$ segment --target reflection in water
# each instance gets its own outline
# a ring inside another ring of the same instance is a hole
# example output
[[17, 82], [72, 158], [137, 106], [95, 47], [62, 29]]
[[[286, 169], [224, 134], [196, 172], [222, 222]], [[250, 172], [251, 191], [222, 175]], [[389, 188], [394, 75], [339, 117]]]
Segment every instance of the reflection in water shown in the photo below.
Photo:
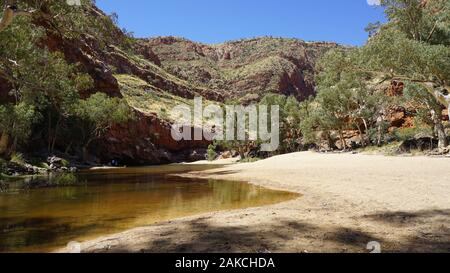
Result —
[[167, 175], [170, 174], [204, 169], [210, 167], [202, 166], [172, 165], [165, 167], [117, 169], [80, 173], [77, 180], [84, 182], [78, 186], [30, 190], [18, 193], [12, 192], [0, 195], [0, 252], [21, 252], [48, 251], [64, 246], [70, 241], [80, 241], [95, 238], [96, 236], [119, 232], [134, 227], [149, 225], [166, 220], [213, 211], [260, 206], [297, 198], [297, 194], [266, 189], [246, 183], [181, 178]]

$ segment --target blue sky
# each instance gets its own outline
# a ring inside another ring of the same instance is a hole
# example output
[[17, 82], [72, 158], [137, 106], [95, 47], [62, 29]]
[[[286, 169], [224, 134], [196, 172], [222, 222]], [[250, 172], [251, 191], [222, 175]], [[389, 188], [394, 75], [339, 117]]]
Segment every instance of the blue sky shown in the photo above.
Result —
[[364, 29], [369, 22], [383, 21], [384, 17], [381, 8], [367, 4], [377, 0], [127, 0], [97, 0], [97, 5], [107, 13], [116, 12], [119, 16], [119, 25], [134, 33], [136, 37], [173, 36], [178, 36], [205, 43], [218, 43], [230, 40], [262, 36], [290, 37], [302, 39], [309, 41], [332, 41], [348, 45], [362, 45], [368, 39]]

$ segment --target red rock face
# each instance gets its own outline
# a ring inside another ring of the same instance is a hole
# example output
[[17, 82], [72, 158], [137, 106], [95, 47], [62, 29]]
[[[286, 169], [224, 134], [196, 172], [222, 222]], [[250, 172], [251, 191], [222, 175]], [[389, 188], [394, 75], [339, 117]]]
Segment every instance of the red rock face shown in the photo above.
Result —
[[297, 70], [292, 73], [284, 73], [280, 79], [278, 91], [287, 96], [294, 96], [300, 100], [305, 100], [310, 96], [314, 95], [314, 85], [310, 82], [305, 82], [305, 80], [302, 76], [300, 72]]
[[138, 46], [137, 51], [137, 52], [141, 54], [144, 58], [152, 62], [158, 66], [161, 66], [161, 62], [158, 56], [149, 48], [139, 48]]
[[[157, 70], [153, 67], [134, 62], [114, 46], [101, 46], [96, 38], [85, 34], [75, 39], [67, 39], [59, 33], [54, 31], [48, 20], [38, 17], [33, 19], [35, 24], [42, 27], [46, 30], [46, 37], [37, 45], [46, 48], [53, 52], [62, 52], [68, 63], [76, 64], [84, 72], [89, 74], [94, 82], [94, 88], [79, 95], [85, 98], [96, 92], [103, 92], [112, 97], [122, 97], [117, 79], [113, 76], [113, 72], [134, 75], [148, 82], [154, 86], [178, 96], [185, 98], [192, 98], [199, 96], [216, 101], [223, 101], [223, 96], [215, 91], [204, 88], [197, 88], [188, 84], [184, 84], [171, 78], [175, 77], [164, 77], [165, 71]], [[171, 125], [156, 117], [136, 112], [136, 120], [120, 125], [114, 126], [103, 140], [99, 141], [90, 149], [90, 153], [105, 162], [114, 159], [121, 159], [129, 164], [159, 164], [180, 161], [187, 161], [195, 159], [204, 159], [209, 141], [183, 141], [177, 142], [171, 138]], [[148, 60], [156, 65], [161, 65], [158, 56], [149, 48], [137, 48], [136, 53], [142, 55]], [[8, 93], [11, 88], [5, 80], [0, 79], [0, 102], [12, 100]], [[86, 10], [87, 16], [105, 16], [99, 9]], [[118, 40], [122, 39], [124, 34], [116, 28], [111, 35], [116, 35]], [[57, 143], [57, 146], [63, 147], [65, 143]]]
[[154, 86], [178, 96], [189, 99], [192, 99], [196, 96], [201, 96], [207, 99], [217, 101], [223, 101], [223, 95], [212, 90], [198, 88], [185, 84], [181, 84], [167, 77], [163, 77], [160, 72], [149, 66], [140, 65], [133, 62], [125, 56], [111, 48], [109, 53], [104, 56], [105, 62], [116, 69], [116, 73], [121, 74], [128, 74], [136, 76], [148, 82]]
[[151, 50], [157, 56], [161, 63], [161, 67], [178, 77], [195, 85], [222, 94], [228, 98], [241, 98], [251, 94], [257, 94], [260, 99], [269, 92], [295, 96], [301, 101], [314, 93], [314, 78], [316, 61], [327, 51], [339, 45], [331, 43], [307, 43], [299, 40], [291, 39], [262, 38], [238, 41], [217, 45], [207, 45], [193, 42], [188, 40], [172, 37], [160, 37], [155, 39], [139, 40], [139, 47], [141, 51]]
[[210, 142], [205, 140], [201, 141], [175, 141], [171, 135], [171, 125], [168, 123], [159, 119], [155, 116], [136, 112], [136, 116], [135, 120], [123, 125], [117, 125], [112, 128], [104, 139], [97, 144], [99, 148], [96, 155], [104, 161], [108, 161], [116, 158], [127, 161], [133, 164], [159, 164], [172, 162], [198, 160], [191, 157], [196, 153], [203, 157]]
[[[121, 97], [120, 87], [113, 73], [133, 75], [160, 89], [180, 97], [191, 99], [199, 95], [209, 100], [222, 102], [226, 99], [247, 97], [249, 101], [256, 101], [270, 92], [294, 96], [301, 100], [306, 98], [314, 93], [314, 69], [316, 60], [328, 50], [337, 46], [336, 44], [320, 43], [308, 43], [298, 40], [265, 38], [240, 41], [211, 46], [171, 37], [158, 38], [138, 41], [134, 48], [136, 55], [142, 55], [148, 62], [136, 61], [113, 45], [101, 46], [97, 38], [85, 34], [75, 39], [69, 39], [54, 30], [50, 21], [43, 18], [33, 18], [35, 24], [44, 28], [48, 35], [39, 45], [53, 51], [61, 51], [69, 63], [76, 64], [94, 80], [94, 88], [80, 95], [85, 98], [96, 92], [102, 92], [114, 97]], [[208, 144], [208, 141], [185, 141], [177, 142], [171, 138], [170, 124], [156, 117], [137, 112], [135, 120], [124, 125], [114, 126], [105, 138], [97, 143], [91, 153], [105, 161], [113, 159], [124, 159], [131, 164], [155, 164], [201, 158]], [[7, 91], [11, 89], [0, 78], [0, 101], [8, 99]], [[102, 12], [94, 7], [85, 11], [87, 16], [105, 16]], [[112, 29], [112, 36], [116, 35], [118, 41], [123, 40], [124, 34], [118, 29]]]
[[102, 92], [115, 97], [121, 97], [118, 83], [107, 64], [102, 61], [100, 54], [101, 52], [99, 47], [94, 38], [84, 37], [77, 40], [67, 40], [53, 33], [48, 33], [47, 38], [42, 42], [42, 46], [46, 47], [51, 51], [57, 51], [62, 52], [69, 63], [76, 64], [80, 64], [83, 71], [89, 74], [94, 81], [94, 88], [86, 93], [81, 95], [86, 96], [96, 92]]
[[400, 107], [394, 107], [389, 110], [388, 119], [392, 128], [409, 128], [414, 126], [413, 116], [409, 114], [408, 113], [406, 108], [398, 106]]
[[[415, 126], [414, 121], [414, 114], [416, 111], [413, 106], [409, 106], [408, 109], [398, 106], [399, 107], [394, 107], [390, 109], [388, 115], [388, 119], [391, 123], [390, 132], [396, 128], [411, 128]], [[403, 91], [404, 91], [405, 84], [400, 81], [392, 81], [389, 87], [387, 88], [386, 93], [389, 96], [396, 97], [400, 97], [404, 95]], [[444, 109], [442, 113], [442, 118], [444, 122], [449, 120], [448, 114], [448, 110]]]
[[388, 96], [396, 97], [397, 96], [403, 96], [404, 84], [405, 83], [397, 81], [393, 81], [392, 80], [391, 85], [388, 90], [387, 93]]

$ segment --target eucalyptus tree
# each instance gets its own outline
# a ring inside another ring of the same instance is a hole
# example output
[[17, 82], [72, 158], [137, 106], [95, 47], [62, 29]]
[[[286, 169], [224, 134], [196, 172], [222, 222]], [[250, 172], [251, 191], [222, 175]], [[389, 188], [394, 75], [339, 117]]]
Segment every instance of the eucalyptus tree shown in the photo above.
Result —
[[[93, 82], [79, 64], [69, 64], [64, 53], [48, 49], [47, 45], [53, 41], [61, 45], [93, 40], [100, 46], [112, 45], [122, 45], [120, 30], [115, 26], [113, 18], [106, 16], [94, 6], [92, 0], [81, 0], [79, 6], [69, 5], [69, 1], [51, 0], [0, 0], [0, 6], [3, 10], [0, 21], [0, 81], [4, 87], [2, 91], [2, 111], [14, 113], [7, 118], [0, 120], [1, 145], [0, 154], [17, 147], [14, 143], [20, 142], [25, 144], [30, 131], [35, 130], [35, 135], [40, 135], [47, 140], [48, 150], [52, 152], [63, 127], [67, 127], [65, 123], [73, 116], [73, 109], [79, 100], [79, 93], [92, 88]], [[15, 141], [17, 130], [9, 130], [5, 128], [22, 128], [21, 141]], [[30, 119], [30, 113], [34, 113], [36, 118]], [[23, 111], [24, 107], [29, 107], [29, 111]]]
[[[39, 121], [44, 123], [46, 130], [48, 149], [51, 153], [54, 148], [59, 129], [64, 119], [69, 116], [71, 105], [75, 103], [78, 98], [78, 92], [92, 87], [92, 79], [87, 75], [78, 71], [77, 66], [68, 64], [61, 53], [57, 52], [52, 53], [37, 45], [45, 36], [43, 29], [34, 27], [25, 19], [19, 18], [11, 25], [0, 33], [0, 80], [6, 82], [10, 89], [1, 91], [7, 93], [12, 99], [4, 102], [4, 107], [12, 109], [18, 106], [28, 105], [31, 111], [38, 112], [43, 119], [33, 119], [33, 122], [24, 122], [25, 116], [21, 118], [20, 113], [28, 113], [28, 111], [19, 111], [16, 115], [12, 115], [16, 122], [13, 126], [23, 123], [30, 126], [29, 131], [34, 124]], [[1, 130], [4, 145], [8, 146], [10, 138], [15, 138], [8, 135], [8, 130]], [[0, 123], [9, 123], [4, 118]], [[22, 137], [30, 135], [24, 133]]]
[[78, 120], [77, 125], [80, 129], [83, 155], [83, 160], [88, 161], [88, 150], [93, 141], [98, 140], [103, 137], [114, 124], [124, 123], [133, 119], [134, 115], [131, 109], [125, 101], [125, 100], [117, 98], [111, 98], [103, 93], [97, 93], [84, 100], [80, 99], [74, 107], [73, 114]]
[[[319, 62], [317, 66], [318, 74], [316, 78], [317, 82], [317, 89], [318, 93], [317, 98], [319, 104], [326, 113], [322, 117], [332, 114], [329, 121], [333, 129], [338, 131], [341, 139], [341, 146], [346, 144], [343, 135], [343, 130], [357, 128], [361, 139], [361, 144], [364, 146], [368, 144], [367, 135], [374, 125], [378, 126], [382, 123], [379, 121], [388, 106], [390, 101], [382, 91], [377, 90], [377, 86], [373, 84], [373, 76], [369, 73], [355, 68], [360, 60], [361, 56], [361, 49], [355, 48], [340, 48], [329, 51]], [[383, 130], [378, 130], [381, 134]]]
[[[408, 85], [414, 83], [417, 90], [432, 96], [422, 95], [428, 99], [436, 101], [430, 105], [440, 104], [446, 107], [450, 106], [450, 98], [449, 94], [450, 88], [450, 0], [440, 0], [426, 1], [420, 0], [382, 0], [381, 3], [384, 7], [389, 21], [385, 24], [376, 24], [369, 27], [371, 36], [366, 45], [360, 48], [335, 50], [325, 56], [319, 64], [318, 88], [335, 88], [345, 80], [343, 75], [353, 75], [345, 81], [357, 79], [365, 81], [374, 85], [380, 85], [387, 81], [402, 81]], [[369, 94], [363, 94], [369, 91], [357, 86], [348, 85], [348, 88], [359, 89], [357, 100], [359, 105], [366, 104], [373, 105], [358, 113], [366, 116], [373, 115], [378, 118], [377, 124], [383, 124], [382, 110], [376, 112], [377, 101], [382, 102], [384, 98], [376, 98]], [[436, 113], [436, 106], [434, 112], [434, 128], [440, 128], [440, 147], [446, 146], [447, 142], [441, 119], [439, 119], [440, 113]], [[371, 100], [364, 100], [366, 96]]]
[[26, 142], [31, 133], [32, 126], [41, 119], [40, 113], [36, 111], [35, 106], [27, 104], [26, 102], [20, 102], [20, 103], [13, 105], [14, 104], [0, 105], [0, 130], [3, 134], [0, 143], [0, 155], [4, 154], [9, 155], [14, 152], [19, 144]]
[[444, 0], [425, 1], [421, 0], [381, 0], [382, 4], [385, 8], [389, 21], [386, 25], [381, 25], [377, 32], [363, 49], [363, 53], [360, 65], [364, 69], [373, 73], [385, 79], [391, 79], [417, 83], [426, 91], [433, 95], [435, 99], [447, 107], [450, 99], [446, 94], [450, 91], [450, 1]]
[[415, 90], [423, 93], [427, 92], [432, 96], [423, 95], [433, 112], [434, 127], [438, 130], [439, 142], [439, 148], [448, 145], [440, 114], [437, 110], [436, 104], [446, 107], [450, 106], [450, 59], [450, 1], [444, 0], [423, 1], [419, 0], [381, 0], [382, 4], [385, 8], [389, 21], [386, 25], [381, 25], [377, 32], [362, 49], [358, 64], [354, 65], [355, 70], [364, 71], [378, 77], [381, 81], [392, 80], [397, 80], [414, 85]]
[[420, 85], [413, 83], [411, 83], [405, 86], [405, 96], [409, 103], [415, 106], [417, 112], [417, 116], [416, 116], [421, 123], [429, 125], [432, 128], [435, 135], [438, 139], [440, 148], [446, 147], [448, 144], [447, 136], [445, 132], [445, 128], [443, 122], [442, 111], [444, 107], [430, 94], [423, 91]]

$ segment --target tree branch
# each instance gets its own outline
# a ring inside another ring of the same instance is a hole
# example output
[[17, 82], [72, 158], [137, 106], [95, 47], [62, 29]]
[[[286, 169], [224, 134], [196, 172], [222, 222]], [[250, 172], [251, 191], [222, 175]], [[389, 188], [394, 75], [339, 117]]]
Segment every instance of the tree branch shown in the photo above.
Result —
[[[429, 94], [431, 94], [437, 101], [443, 105], [443, 106], [448, 107], [450, 106], [450, 96], [446, 96], [441, 93], [434, 88], [436, 82], [434, 82], [426, 80], [417, 79], [401, 75], [394, 75], [377, 71], [372, 71], [362, 70], [362, 69], [359, 71], [372, 74], [377, 75], [384, 78], [382, 82], [386, 81], [387, 79], [401, 81], [408, 81], [413, 82], [419, 84], [425, 88]], [[438, 84], [441, 86], [445, 89], [450, 92], [450, 86]]]
[[5, 7], [3, 11], [3, 15], [1, 19], [0, 20], [0, 32], [4, 30], [10, 25], [11, 25], [13, 21], [16, 16], [30, 16], [37, 10], [21, 11], [17, 9], [16, 1], [10, 0]]
[[9, 6], [8, 6], [4, 9], [2, 18], [0, 20], [0, 32], [7, 28], [12, 22], [14, 18], [14, 13], [15, 11]]
[[437, 28], [438, 24], [439, 21], [436, 21], [433, 27], [426, 40], [427, 43], [430, 41], [435, 32]]

